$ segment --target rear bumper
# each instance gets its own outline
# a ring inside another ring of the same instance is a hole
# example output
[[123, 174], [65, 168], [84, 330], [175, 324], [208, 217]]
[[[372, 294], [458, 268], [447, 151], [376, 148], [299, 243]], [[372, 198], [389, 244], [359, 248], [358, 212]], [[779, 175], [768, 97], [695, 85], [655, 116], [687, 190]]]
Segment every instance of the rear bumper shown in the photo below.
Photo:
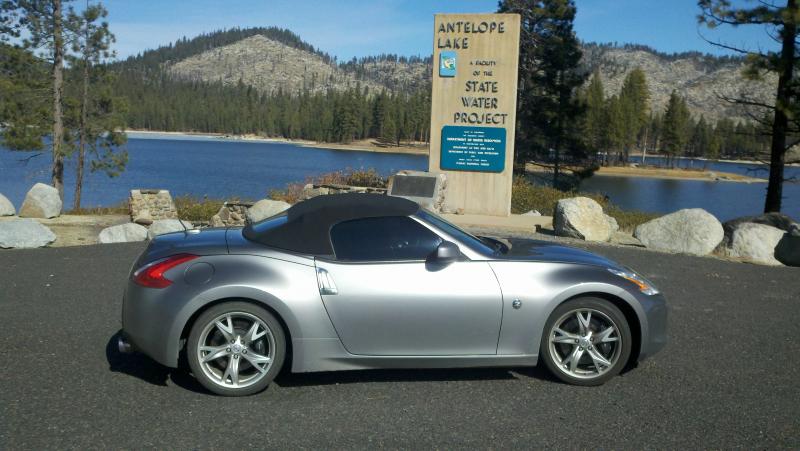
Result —
[[[169, 289], [155, 289], [141, 287], [130, 282], [123, 299], [122, 329], [121, 340], [130, 346], [130, 350], [140, 352], [168, 367], [177, 367], [180, 341], [174, 338], [176, 333], [175, 329], [181, 306], [173, 299], [169, 299]], [[125, 345], [118, 341], [118, 347]]]
[[667, 342], [667, 325], [668, 309], [665, 298], [660, 294], [650, 296], [640, 296], [639, 300], [645, 314], [647, 323], [647, 329], [643, 329], [643, 333], [639, 360], [643, 360], [655, 354], [663, 348]]

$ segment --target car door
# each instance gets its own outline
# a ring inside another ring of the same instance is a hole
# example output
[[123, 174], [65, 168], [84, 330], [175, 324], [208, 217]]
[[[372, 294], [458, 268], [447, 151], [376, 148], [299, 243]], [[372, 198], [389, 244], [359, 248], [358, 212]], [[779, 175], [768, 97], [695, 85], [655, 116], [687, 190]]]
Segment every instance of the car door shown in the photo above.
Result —
[[487, 262], [463, 259], [447, 264], [439, 264], [429, 258], [443, 240], [439, 236], [410, 217], [379, 217], [353, 220], [336, 224], [330, 231], [336, 259], [316, 259], [322, 299], [336, 331], [348, 352], [360, 355], [401, 356], [473, 355], [496, 353], [502, 313], [502, 297], [498, 282]]

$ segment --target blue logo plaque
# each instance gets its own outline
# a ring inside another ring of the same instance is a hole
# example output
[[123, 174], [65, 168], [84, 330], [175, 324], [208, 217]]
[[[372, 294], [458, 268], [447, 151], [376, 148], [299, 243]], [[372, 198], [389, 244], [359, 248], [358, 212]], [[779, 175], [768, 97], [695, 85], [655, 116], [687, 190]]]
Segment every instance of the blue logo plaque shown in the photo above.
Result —
[[443, 170], [452, 170], [486, 172], [502, 172], [505, 166], [506, 144], [506, 129], [498, 127], [449, 126], [442, 127], [440, 167]]
[[439, 73], [440, 77], [455, 77], [456, 71], [457, 60], [455, 51], [440, 51], [439, 66]]

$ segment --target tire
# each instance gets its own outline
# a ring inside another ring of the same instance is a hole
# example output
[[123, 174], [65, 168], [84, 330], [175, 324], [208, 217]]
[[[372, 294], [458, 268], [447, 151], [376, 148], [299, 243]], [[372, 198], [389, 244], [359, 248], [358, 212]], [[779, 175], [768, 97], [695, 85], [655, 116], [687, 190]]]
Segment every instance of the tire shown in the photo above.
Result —
[[629, 325], [623, 313], [609, 301], [593, 297], [580, 297], [565, 302], [557, 307], [549, 317], [544, 327], [540, 349], [540, 355], [548, 369], [557, 379], [569, 384], [583, 386], [594, 386], [601, 385], [617, 375], [626, 365], [632, 349], [632, 338]]
[[265, 389], [280, 371], [285, 359], [286, 349], [286, 339], [281, 324], [273, 315], [263, 308], [247, 302], [233, 301], [213, 306], [199, 316], [192, 326], [187, 345], [187, 359], [192, 372], [197, 380], [207, 389], [216, 394], [227, 396], [244, 396], [257, 393]]

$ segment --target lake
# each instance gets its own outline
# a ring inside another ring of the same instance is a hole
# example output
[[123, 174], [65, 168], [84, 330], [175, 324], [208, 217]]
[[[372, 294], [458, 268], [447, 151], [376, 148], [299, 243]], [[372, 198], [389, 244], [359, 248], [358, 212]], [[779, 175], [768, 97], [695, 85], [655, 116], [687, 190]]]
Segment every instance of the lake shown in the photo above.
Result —
[[[256, 200], [267, 196], [271, 189], [280, 189], [293, 182], [304, 182], [307, 177], [344, 169], [374, 168], [385, 176], [402, 169], [427, 170], [427, 156], [334, 150], [302, 147], [295, 144], [230, 140], [216, 138], [155, 135], [147, 136], [132, 134], [127, 144], [130, 160], [126, 171], [112, 179], [101, 173], [88, 173], [84, 184], [83, 207], [108, 206], [126, 201], [131, 188], [167, 188], [174, 196], [185, 195], [225, 199], [235, 198]], [[693, 207], [704, 208], [722, 220], [758, 213], [762, 210], [766, 183], [715, 182], [598, 176], [585, 180], [580, 189], [608, 195], [613, 202], [623, 208], [662, 213]], [[19, 208], [28, 189], [36, 182], [50, 183], [50, 154], [46, 152], [25, 162], [34, 153], [9, 151], [0, 148], [0, 191]], [[784, 189], [784, 212], [800, 219], [800, 184], [785, 184]], [[764, 166], [736, 163], [709, 163], [709, 169], [765, 177], [765, 173], [747, 172]], [[67, 161], [65, 175], [67, 188], [65, 205], [68, 209], [72, 204], [75, 168], [73, 161]], [[787, 176], [800, 177], [800, 167], [787, 168]], [[703, 161], [684, 161], [679, 164], [703, 167]], [[657, 160], [649, 156], [648, 164]]]
[[[596, 176], [583, 181], [580, 187], [582, 191], [595, 192], [607, 195], [613, 203], [623, 208], [656, 213], [668, 213], [684, 208], [703, 208], [723, 221], [747, 215], [754, 215], [762, 212], [766, 193], [767, 183], [745, 183], [717, 181], [682, 180], [605, 176]], [[708, 162], [707, 170], [734, 173], [762, 178], [768, 178], [767, 166], [753, 164], [722, 162]], [[800, 183], [785, 183], [783, 189], [782, 211], [795, 219], [800, 219]], [[680, 160], [680, 167], [703, 168], [706, 163], [700, 160]], [[787, 167], [785, 169], [785, 178], [796, 177], [800, 181], [800, 167]], [[647, 157], [647, 164], [664, 164], [660, 158]], [[637, 163], [641, 158], [633, 158]]]
[[[271, 190], [284, 188], [288, 183], [305, 181], [307, 177], [349, 168], [360, 169], [374, 168], [385, 176], [404, 169], [427, 170], [427, 156], [334, 150], [302, 147], [294, 144], [232, 140], [204, 137], [159, 137], [130, 137], [126, 146], [129, 154], [129, 162], [125, 172], [113, 179], [102, 173], [89, 174], [83, 188], [82, 205], [86, 207], [114, 205], [127, 200], [130, 190], [137, 188], [155, 188], [168, 189], [173, 196], [188, 195], [218, 199], [235, 198], [257, 200], [266, 197]], [[50, 183], [50, 154], [47, 152], [25, 163], [18, 161], [32, 154], [25, 152], [11, 152], [0, 149], [0, 191], [19, 208], [28, 189], [36, 182]], [[65, 206], [71, 209], [73, 198], [75, 163], [68, 161], [65, 172]]]

